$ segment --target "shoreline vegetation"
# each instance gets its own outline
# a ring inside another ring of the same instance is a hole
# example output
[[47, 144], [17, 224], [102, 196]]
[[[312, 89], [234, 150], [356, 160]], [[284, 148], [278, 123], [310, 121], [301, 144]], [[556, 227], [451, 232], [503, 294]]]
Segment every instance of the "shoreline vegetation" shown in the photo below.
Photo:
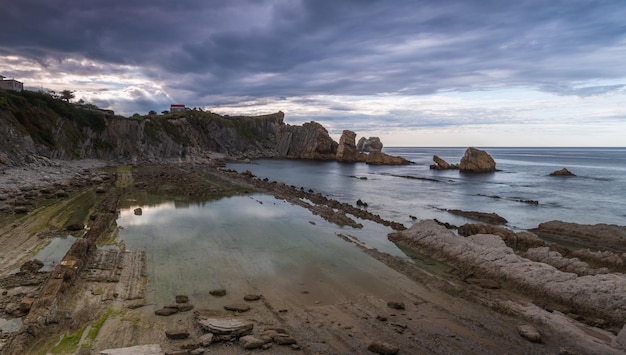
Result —
[[[413, 226], [386, 219], [357, 204], [336, 200], [305, 188], [257, 178], [249, 171], [240, 173], [226, 168], [226, 163], [263, 157], [322, 160], [374, 164], [411, 164], [406, 159], [381, 153], [382, 143], [374, 137], [357, 141], [355, 132], [344, 131], [339, 143], [333, 141], [324, 127], [312, 121], [299, 126], [285, 125], [283, 112], [255, 117], [229, 117], [196, 110], [181, 113], [123, 118], [104, 111], [87, 111], [42, 93], [0, 92], [0, 326], [13, 325], [0, 334], [0, 354], [120, 354], [120, 347], [133, 354], [182, 354], [259, 352], [321, 354], [354, 353], [501, 353], [620, 354], [626, 352], [626, 226], [547, 221], [528, 231], [511, 231], [499, 215], [451, 209], [447, 212], [483, 222], [456, 226], [411, 216]], [[226, 197], [264, 193], [305, 209], [346, 230], [335, 236], [358, 251], [351, 261], [372, 267], [365, 282], [340, 273], [316, 274], [320, 283], [294, 292], [281, 280], [270, 280], [268, 285], [249, 284], [244, 275], [200, 300], [172, 290], [172, 304], [151, 304], [146, 286], [150, 278], [146, 250], [127, 250], [116, 223], [120, 209], [137, 194], [148, 193], [172, 200], [205, 203]], [[495, 162], [486, 152], [470, 147], [459, 164], [450, 164], [435, 156], [433, 169], [458, 169], [463, 173], [497, 172]], [[359, 240], [358, 232], [366, 221], [390, 228], [388, 239], [410, 257], [404, 259], [376, 249]], [[61, 260], [48, 268], [34, 256], [54, 240], [70, 235], [77, 238]], [[364, 261], [378, 260], [374, 267]]]
[[[388, 326], [392, 331], [344, 335], [354, 343], [347, 347], [325, 333], [316, 333], [328, 353], [380, 347], [412, 352], [416, 343], [406, 330], [419, 335], [420, 327], [411, 323], [427, 314], [416, 315], [428, 307], [451, 307], [456, 301], [473, 310], [458, 310], [445, 316], [462, 318], [479, 311], [490, 315], [463, 325], [472, 331], [441, 339], [423, 339], [420, 345], [429, 344], [435, 353], [458, 348], [469, 353], [507, 349], [540, 353], [621, 353], [622, 329], [626, 316], [623, 242], [626, 228], [608, 225], [585, 226], [556, 221], [544, 223], [532, 232], [514, 232], [503, 226], [487, 224], [469, 224], [458, 227], [459, 237], [435, 221], [421, 221], [409, 228], [399, 223], [385, 220], [357, 206], [330, 199], [318, 193], [278, 182], [258, 179], [249, 172], [240, 173], [224, 168], [224, 161], [218, 159], [206, 164], [189, 163], [111, 166], [99, 161], [54, 162], [61, 173], [39, 180], [42, 171], [37, 168], [11, 168], [4, 173], [4, 186], [11, 184], [3, 204], [12, 201], [29, 208], [27, 213], [19, 214], [3, 209], [0, 236], [4, 248], [2, 254], [2, 318], [23, 317], [23, 325], [17, 332], [2, 334], [5, 353], [35, 353], [58, 346], [58, 335], [93, 326], [106, 314], [107, 318], [92, 340], [81, 340], [72, 353], [138, 345], [157, 344], [166, 353], [203, 348], [226, 354], [234, 336], [214, 339], [211, 346], [198, 340], [207, 334], [199, 324], [207, 319], [231, 319], [233, 312], [225, 311], [212, 318], [201, 310], [177, 322], [188, 333], [183, 340], [174, 340], [163, 335], [172, 331], [165, 321], [163, 332], [145, 329], [119, 343], [112, 327], [127, 327], [117, 314], [138, 319], [151, 318], [150, 305], [145, 303], [146, 256], [139, 251], [125, 251], [124, 245], [117, 244], [117, 253], [99, 250], [103, 244], [116, 244], [115, 216], [123, 200], [133, 191], [147, 191], [165, 196], [186, 196], [208, 200], [224, 196], [263, 192], [305, 208], [337, 225], [358, 229], [363, 219], [391, 227], [395, 232], [388, 237], [397, 245], [441, 263], [447, 271], [433, 273], [417, 258], [410, 262], [366, 246], [355, 237], [345, 234], [337, 235], [417, 285], [435, 293], [388, 299], [368, 317], [349, 320], [350, 326], [365, 329], [370, 322], [378, 326], [393, 308], [385, 303], [401, 302], [404, 306], [391, 313], [405, 318]], [[34, 249], [44, 241], [68, 233], [80, 237], [52, 272], [40, 272], [24, 250]], [[311, 318], [295, 320], [285, 331], [295, 344], [290, 350], [317, 353], [304, 335], [315, 318], [306, 306], [298, 311], [290, 310], [293, 317], [308, 313]], [[248, 336], [264, 339], [259, 346], [280, 346], [268, 334], [272, 332], [257, 323]], [[267, 314], [254, 316], [277, 327], [285, 323], [275, 321], [288, 316], [267, 303]], [[91, 274], [117, 268], [119, 275], [94, 278]], [[448, 323], [434, 326], [439, 331], [454, 329]], [[502, 327], [501, 322], [512, 322], [494, 337], [495, 327]], [[579, 248], [564, 248], [558, 242], [578, 244]], [[72, 224], [81, 224], [77, 231], [71, 232]], [[537, 236], [550, 236], [550, 244]], [[83, 209], [82, 216], [76, 216], [75, 209]], [[85, 289], [92, 289], [89, 297], [84, 295]], [[435, 301], [445, 294], [445, 302]], [[17, 274], [10, 271], [21, 267]]]

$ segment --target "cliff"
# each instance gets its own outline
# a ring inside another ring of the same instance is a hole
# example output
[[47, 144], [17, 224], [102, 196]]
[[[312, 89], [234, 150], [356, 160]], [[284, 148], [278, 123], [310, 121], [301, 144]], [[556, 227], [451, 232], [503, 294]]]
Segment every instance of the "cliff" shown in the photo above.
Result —
[[[327, 130], [320, 123], [310, 122], [300, 125], [289, 125], [284, 123], [284, 114], [280, 112], [259, 116], [224, 116], [206, 111], [194, 110], [158, 115], [134, 116], [129, 118], [113, 115], [111, 111], [105, 111], [92, 107], [88, 109], [83, 105], [74, 105], [41, 92], [30, 92], [0, 91], [0, 166], [49, 165], [51, 159], [71, 160], [92, 158], [119, 163], [174, 161], [193, 161], [206, 158], [213, 153], [220, 153], [231, 157], [254, 158], [279, 158], [353, 161], [365, 161], [366, 155], [356, 160], [355, 135], [351, 136], [349, 152], [345, 150], [347, 143], [343, 141], [338, 155], [339, 144], [330, 137]], [[390, 160], [383, 153], [379, 160], [367, 159], [368, 164], [398, 164]]]

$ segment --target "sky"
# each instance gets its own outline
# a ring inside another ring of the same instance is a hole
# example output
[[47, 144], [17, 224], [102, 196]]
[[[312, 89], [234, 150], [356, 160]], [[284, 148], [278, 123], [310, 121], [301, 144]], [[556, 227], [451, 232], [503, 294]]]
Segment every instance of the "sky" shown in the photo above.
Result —
[[357, 132], [357, 138], [376, 136], [387, 146], [626, 146], [626, 3], [622, 0], [516, 0], [430, 0], [138, 0], [5, 0], [0, 8], [0, 75], [21, 81], [29, 90], [73, 90], [77, 99], [126, 115], [168, 110], [172, 102], [228, 115], [254, 115], [283, 111], [288, 125], [314, 121], [323, 124], [336, 140], [345, 128]]

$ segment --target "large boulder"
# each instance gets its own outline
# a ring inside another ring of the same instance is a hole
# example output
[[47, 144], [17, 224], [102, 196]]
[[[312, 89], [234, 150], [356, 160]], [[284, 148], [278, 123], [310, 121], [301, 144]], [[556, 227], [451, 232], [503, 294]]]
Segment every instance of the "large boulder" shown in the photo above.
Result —
[[337, 161], [344, 162], [356, 162], [357, 151], [355, 142], [356, 134], [352, 131], [348, 130], [344, 130], [340, 138], [336, 156]]
[[549, 174], [549, 176], [577, 176], [571, 172], [566, 168], [561, 168], [563, 169], [557, 170]]
[[382, 152], [378, 151], [373, 151], [368, 154], [367, 158], [366, 163], [372, 165], [407, 165], [411, 163], [404, 158], [399, 156], [392, 156]]
[[370, 137], [368, 138], [362, 137], [358, 142], [356, 147], [358, 152], [364, 152], [381, 151], [383, 147], [383, 145], [379, 138], [380, 137]]
[[473, 147], [469, 147], [465, 152], [465, 153], [459, 164], [459, 168], [461, 172], [482, 173], [492, 172], [496, 171], [496, 164], [493, 158], [486, 152], [482, 150]]
[[283, 157], [297, 159], [332, 160], [336, 158], [338, 144], [329, 136], [328, 132], [321, 124], [311, 121], [300, 126], [286, 125], [279, 126], [276, 136], [278, 156]]

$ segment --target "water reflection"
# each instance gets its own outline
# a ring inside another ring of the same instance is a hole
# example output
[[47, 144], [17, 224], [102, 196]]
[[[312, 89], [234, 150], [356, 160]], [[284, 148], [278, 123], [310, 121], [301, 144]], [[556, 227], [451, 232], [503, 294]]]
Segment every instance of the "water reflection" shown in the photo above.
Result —
[[[123, 239], [128, 249], [145, 249], [148, 255], [149, 285], [149, 298], [156, 302], [168, 303], [177, 291], [201, 297], [216, 288], [225, 288], [244, 279], [255, 285], [264, 285], [271, 279], [274, 284], [282, 282], [293, 284], [308, 282], [327, 274], [341, 273], [355, 279], [367, 280], [367, 270], [380, 266], [378, 261], [366, 255], [353, 245], [337, 237], [339, 233], [348, 234], [371, 246], [392, 254], [407, 258], [398, 248], [386, 239], [391, 229], [371, 222], [363, 221], [364, 229], [343, 228], [327, 222], [305, 209], [267, 195], [258, 194], [225, 198], [210, 203], [191, 205], [187, 208], [177, 208], [171, 201], [149, 206], [134, 204], [122, 209], [117, 224], [122, 227], [118, 238]], [[135, 215], [133, 210], [140, 206], [143, 210], [141, 215]]]

